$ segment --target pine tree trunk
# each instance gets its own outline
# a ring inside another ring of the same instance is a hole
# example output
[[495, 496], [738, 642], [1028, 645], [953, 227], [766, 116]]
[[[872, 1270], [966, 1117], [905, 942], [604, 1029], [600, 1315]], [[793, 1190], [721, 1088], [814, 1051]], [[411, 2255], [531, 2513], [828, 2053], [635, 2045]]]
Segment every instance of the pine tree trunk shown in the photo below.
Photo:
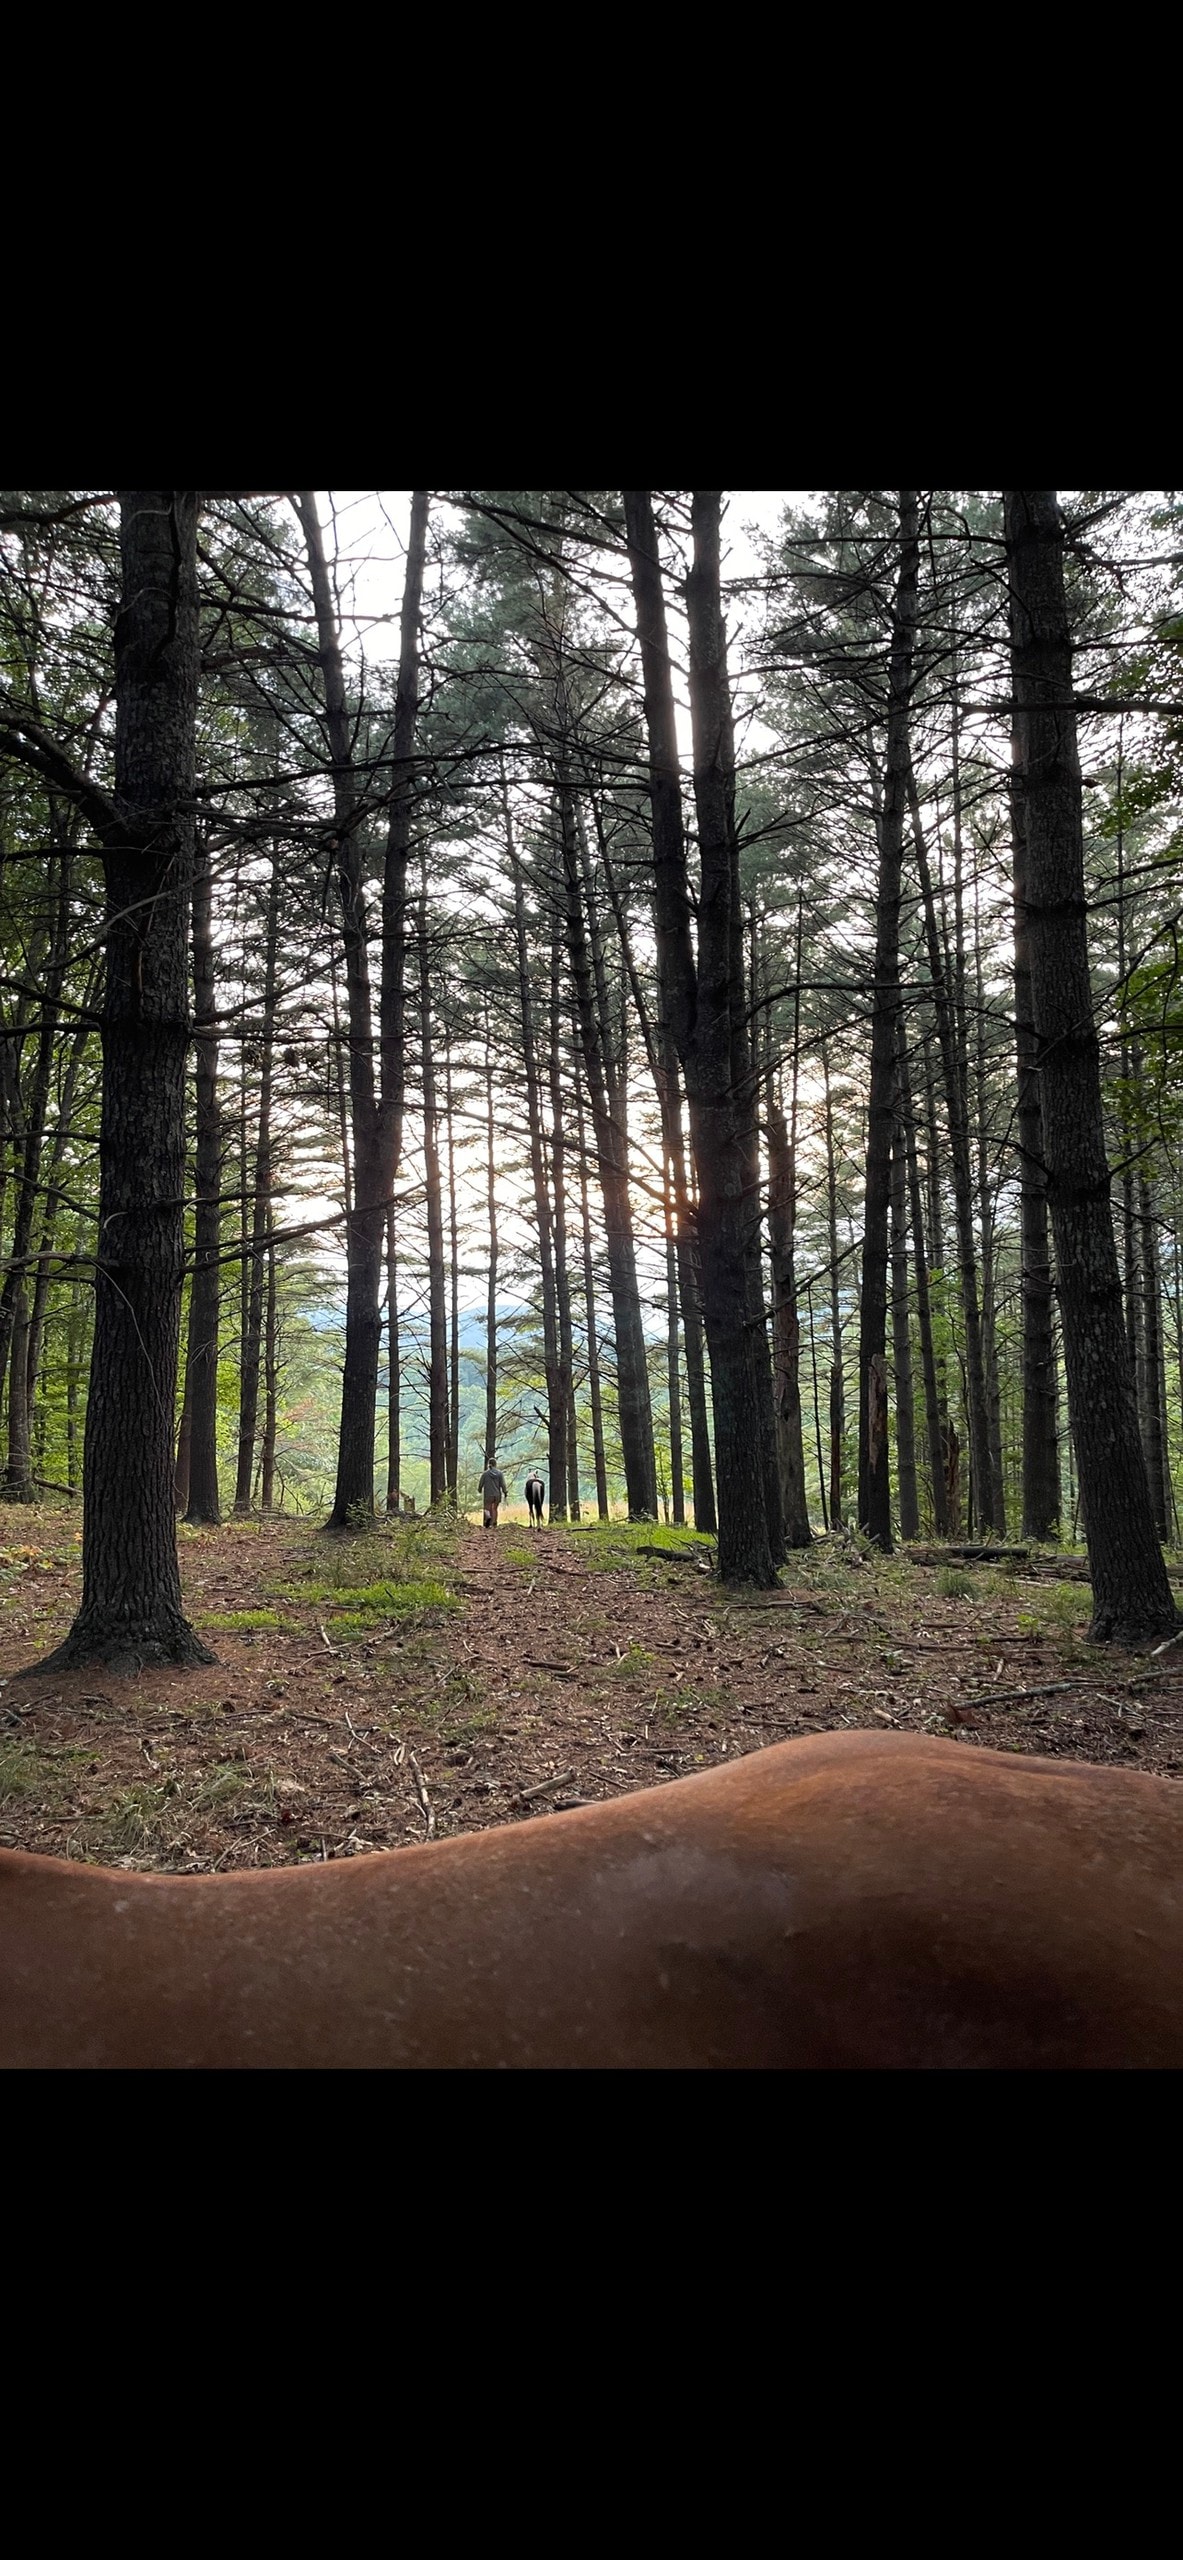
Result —
[[916, 620], [919, 553], [917, 492], [899, 492], [899, 563], [892, 621], [883, 802], [879, 823], [879, 856], [859, 1346], [859, 1524], [873, 1544], [886, 1554], [892, 1551], [890, 1470], [886, 1415], [887, 1288], [892, 1140], [900, 1007], [899, 932], [904, 827], [909, 769], [908, 719]]
[[551, 1485], [551, 1518], [564, 1520], [569, 1516], [572, 1467], [573, 1345], [566, 1229], [566, 1148], [564, 1134], [560, 1042], [561, 1004], [561, 941], [557, 932], [552, 936], [551, 955], [548, 1071], [551, 1109], [549, 1139], [551, 1222], [558, 1339], [558, 1390], [563, 1400], [563, 1472], [558, 1486]]
[[489, 1241], [486, 1324], [486, 1388], [484, 1442], [484, 1465], [494, 1466], [497, 1441], [498, 1331], [497, 1307], [499, 1239], [495, 1179], [495, 1144], [493, 1066], [487, 1000], [485, 1010], [485, 1066], [487, 1153], [487, 1208]]
[[1001, 1422], [1001, 1389], [997, 1348], [995, 1257], [996, 1217], [989, 1176], [988, 1095], [986, 1044], [986, 1008], [984, 990], [979, 890], [975, 881], [974, 900], [974, 935], [977, 1194], [981, 1248], [982, 1288], [981, 1311], [983, 1361], [985, 1377], [991, 1496], [991, 1515], [995, 1533], [1004, 1540], [1007, 1534], [1006, 1501]]
[[772, 1277], [774, 1397], [782, 1511], [786, 1541], [791, 1549], [807, 1548], [813, 1542], [806, 1494], [800, 1387], [800, 1328], [795, 1269], [796, 1179], [795, 1154], [772, 1076], [768, 1079], [765, 1111], [769, 1162], [769, 1233]]
[[429, 1435], [430, 1501], [433, 1508], [447, 1499], [448, 1407], [447, 1329], [442, 1196], [433, 1042], [425, 856], [422, 863], [419, 935], [421, 1065], [428, 1250], [429, 1304]]
[[733, 1058], [733, 1007], [743, 1007], [743, 979], [734, 796], [734, 751], [719, 589], [719, 492], [693, 493], [695, 559], [686, 594], [691, 638], [691, 707], [701, 871], [698, 964], [693, 952], [674, 704], [655, 525], [648, 492], [625, 492], [624, 501], [644, 674], [653, 837], [655, 914], [662, 1029], [674, 1042], [686, 1085], [698, 1195], [699, 1274], [711, 1375], [719, 1529], [718, 1571], [723, 1581], [770, 1587], [776, 1580], [765, 1476], [767, 1358], [762, 1376], [751, 1342], [751, 1263], [758, 1260], [758, 1203], [750, 1191], [751, 1078], [740, 1043]]
[[274, 1245], [269, 1242], [267, 1254], [267, 1282], [264, 1330], [264, 1428], [261, 1457], [260, 1484], [260, 1508], [263, 1517], [270, 1517], [273, 1513], [276, 1464], [278, 1369], [276, 1255]]
[[823, 1040], [822, 1049], [827, 1180], [827, 1208], [829, 1259], [831, 1360], [829, 1399], [830, 1485], [829, 1492], [829, 1526], [836, 1530], [843, 1526], [843, 1454], [845, 1422], [842, 1352], [843, 1338], [841, 1315], [837, 1218], [837, 1189], [832, 1102], [827, 1049]]
[[1104, 1138], [1098, 1045], [1088, 959], [1080, 772], [1072, 684], [1072, 649], [1064, 582], [1062, 520], [1054, 491], [1004, 492], [1018, 745], [1017, 786], [1026, 806], [1027, 906], [1032, 991], [1041, 1080], [1048, 1200], [1055, 1243], [1071, 1418], [1083, 1499], [1094, 1608], [1093, 1637], [1139, 1646], [1174, 1633], [1178, 1619], [1153, 1516], [1138, 1428], [1136, 1396], [1124, 1326]]
[[1161, 1289], [1157, 1239], [1157, 1225], [1153, 1195], [1145, 1176], [1139, 1178], [1138, 1200], [1141, 1235], [1140, 1257], [1143, 1297], [1144, 1380], [1140, 1383], [1140, 1411], [1142, 1418], [1142, 1435], [1153, 1514], [1160, 1539], [1165, 1540], [1170, 1534], [1169, 1487], [1164, 1454], [1163, 1407], [1160, 1376], [1162, 1364]]
[[891, 1181], [891, 1303], [893, 1380], [895, 1395], [896, 1439], [900, 1533], [904, 1542], [916, 1541], [920, 1534], [915, 1447], [913, 1384], [908, 1301], [907, 1206], [907, 1143], [902, 1092], [897, 1078], [897, 1111], [893, 1129]]
[[588, 887], [579, 838], [575, 799], [569, 773], [559, 768], [559, 814], [566, 899], [566, 932], [603, 1204], [617, 1358], [618, 1410], [629, 1517], [632, 1521], [657, 1518], [656, 1474], [646, 1346], [641, 1312], [628, 1175], [624, 1078], [613, 1073], [602, 965], [597, 972], [594, 926], [590, 937], [585, 909]]
[[596, 797], [593, 793], [592, 802], [600, 854], [619, 931], [628, 982], [641, 1028], [660, 1112], [667, 1187], [671, 1198], [691, 1434], [693, 1500], [696, 1526], [705, 1534], [713, 1534], [717, 1527], [708, 1418], [701, 1302], [694, 1215], [691, 1209], [687, 1185], [681, 1087], [677, 1053], [667, 1022], [652, 1026], [635, 964], [627, 917], [617, 886]]
[[460, 1423], [460, 1333], [458, 1223], [456, 1184], [450, 1030], [445, 1023], [445, 1115], [447, 1138], [450, 1304], [450, 1346], [447, 1478], [448, 1499], [455, 1508], [458, 1498], [459, 1431]]
[[507, 851], [513, 888], [519, 1007], [525, 1075], [531, 1168], [537, 1229], [547, 1405], [549, 1518], [553, 1522], [563, 1516], [566, 1488], [567, 1397], [561, 1375], [552, 1237], [552, 1214], [547, 1180], [524, 889], [521, 866], [515, 846], [511, 807], [503, 768], [502, 795]]
[[775, 1461], [775, 1428], [760, 1286], [758, 1186], [755, 1177], [755, 1097], [746, 1032], [742, 924], [734, 809], [734, 744], [719, 577], [720, 492], [692, 492], [693, 562], [687, 584], [695, 796], [700, 850], [699, 948], [693, 1039], [682, 1062], [687, 1084], [699, 1193], [699, 1237], [704, 1316], [711, 1367], [719, 1521], [718, 1573], [722, 1581], [772, 1587], [783, 1539]]
[[413, 491], [400, 629], [400, 654], [390, 755], [392, 778], [383, 883], [377, 1077], [362, 844], [365, 807], [354, 759], [340, 638], [313, 492], [301, 492], [296, 505], [305, 536], [317, 625], [334, 804], [333, 854], [342, 921], [348, 1012], [354, 1198], [347, 1211], [347, 1290], [345, 1355], [337, 1474], [330, 1528], [339, 1530], [373, 1514], [377, 1387], [381, 1334], [380, 1299], [387, 1215], [401, 1154], [405, 1080], [405, 958], [408, 860], [414, 796], [413, 758], [418, 714], [419, 622], [428, 515], [428, 492]]
[[[192, 933], [196, 1070], [195, 1223], [186, 1371], [185, 1410], [188, 1420], [188, 1477], [184, 1510], [189, 1521], [217, 1525], [220, 1519], [217, 1455], [217, 1385], [220, 1300], [221, 1184], [221, 1126], [217, 1082], [216, 984], [212, 922], [212, 879], [209, 849], [203, 833], [196, 844], [192, 904]], [[270, 973], [273, 1008], [274, 961], [271, 955]], [[272, 906], [277, 908], [274, 864]], [[273, 945], [273, 930], [269, 926], [269, 956]]]
[[927, 1442], [935, 1535], [947, 1538], [949, 1528], [942, 1428], [935, 1359], [921, 1186], [906, 1037], [900, 1041], [900, 1097], [906, 1141], [908, 1186], [911, 1215], [918, 1326], [925, 1405]]
[[1011, 800], [1014, 900], [1014, 971], [1017, 1077], [1017, 1139], [1020, 1169], [1020, 1206], [1023, 1400], [1022, 1525], [1024, 1538], [1046, 1543], [1056, 1535], [1061, 1515], [1052, 1281], [1037, 1050], [1032, 1003], [1027, 903], [1026, 802], [1017, 785], [1018, 733], [1013, 741]]
[[945, 1096], [965, 1336], [966, 1396], [975, 1504], [979, 1531], [993, 1526], [992, 1476], [986, 1382], [977, 1263], [967, 1101], [967, 1070], [964, 1053], [964, 958], [959, 899], [958, 904], [956, 974], [952, 991], [938, 924], [930, 866], [909, 748], [907, 754], [907, 784], [924, 912], [926, 939]]
[[594, 1280], [584, 1109], [578, 1062], [576, 1058], [575, 1071], [582, 1233], [584, 1307], [587, 1345], [588, 1388], [591, 1413], [598, 1517], [605, 1521], [610, 1517], [603, 1422], [601, 1380]]
[[104, 850], [106, 925], [100, 1199], [94, 1329], [84, 1463], [83, 1596], [72, 1630], [51, 1659], [57, 1669], [100, 1660], [126, 1666], [210, 1659], [183, 1614], [173, 1506], [174, 1424], [183, 1256], [187, 965], [199, 648], [196, 584], [196, 492], [120, 492], [122, 605], [116, 628], [115, 820]]
[[388, 1379], [387, 1388], [388, 1441], [386, 1511], [397, 1515], [401, 1510], [401, 1356], [398, 1292], [397, 1238], [395, 1213], [392, 1205], [388, 1212], [386, 1239]]
[[[272, 1116], [274, 1023], [278, 933], [279, 865], [273, 860], [267, 915], [260, 1091], [250, 1237], [249, 1272], [242, 1340], [238, 1450], [234, 1510], [237, 1517], [250, 1514], [258, 1423], [259, 1384], [262, 1360], [267, 1241], [270, 1230], [273, 1174]], [[211, 1513], [194, 1509], [199, 1496], [191, 1457], [189, 1517], [209, 1518]], [[216, 1391], [216, 1312], [213, 1344], [215, 1395]], [[211, 1496], [216, 1508], [217, 1486], [215, 1470]], [[210, 1176], [216, 1201], [217, 1173]], [[193, 1406], [196, 1427], [196, 1395]]]
[[[29, 1503], [37, 1498], [32, 1479], [29, 1427], [29, 1353], [31, 1330], [28, 1278], [36, 1204], [41, 1186], [43, 1142], [56, 1044], [59, 1000], [68, 956], [70, 855], [64, 854], [57, 860], [58, 890], [54, 922], [45, 957], [45, 984], [30, 1091], [22, 1129], [14, 1116], [17, 1186], [11, 1259], [0, 1299], [0, 1381], [7, 1363], [9, 1397], [7, 1466], [3, 1490], [6, 1499]], [[14, 1114], [20, 1112], [19, 1048], [13, 1086]]]

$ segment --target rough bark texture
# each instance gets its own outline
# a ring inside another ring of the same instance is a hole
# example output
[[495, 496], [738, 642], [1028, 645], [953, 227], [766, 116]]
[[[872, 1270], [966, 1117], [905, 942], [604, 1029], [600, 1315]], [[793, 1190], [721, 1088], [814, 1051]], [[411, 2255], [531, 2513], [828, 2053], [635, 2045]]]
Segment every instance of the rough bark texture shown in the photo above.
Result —
[[907, 1044], [902, 1038], [900, 1054], [900, 1090], [907, 1151], [908, 1186], [911, 1215], [918, 1330], [920, 1338], [930, 1482], [932, 1491], [934, 1528], [939, 1537], [949, 1536], [948, 1505], [943, 1461], [942, 1428], [934, 1348], [922, 1196]]
[[99, 1660], [123, 1665], [210, 1660], [182, 1611], [173, 1501], [175, 1400], [182, 1282], [188, 922], [192, 871], [198, 647], [195, 491], [120, 492], [122, 603], [116, 627], [116, 774], [113, 822], [104, 847], [107, 959], [102, 1028], [101, 1180], [95, 1321], [84, 1457], [83, 1598], [73, 1629], [50, 1660], [55, 1668]]
[[414, 491], [400, 625], [400, 656], [391, 747], [392, 782], [383, 880], [377, 1076], [361, 844], [362, 801], [352, 755], [352, 736], [336, 615], [313, 493], [301, 493], [297, 507], [304, 530], [316, 617], [334, 801], [334, 857], [342, 923], [348, 1009], [350, 1111], [353, 1143], [353, 1198], [348, 1207], [346, 1341], [337, 1475], [330, 1527], [340, 1529], [373, 1513], [377, 1387], [381, 1332], [381, 1282], [387, 1215], [401, 1154], [405, 1077], [404, 1033], [407, 876], [414, 797], [413, 759], [418, 714], [419, 624], [428, 514], [428, 492]]
[[633, 1521], [657, 1518], [655, 1455], [646, 1350], [639, 1294], [626, 1148], [623, 1080], [613, 1073], [609, 1051], [606, 1003], [599, 987], [585, 914], [585, 882], [573, 791], [568, 773], [560, 770], [558, 799], [566, 906], [567, 942], [602, 1194], [617, 1356], [618, 1412], [629, 1516]]
[[551, 953], [548, 1071], [551, 1111], [549, 1135], [549, 1172], [556, 1313], [558, 1332], [558, 1393], [563, 1397], [565, 1470], [561, 1485], [551, 1487], [551, 1519], [571, 1517], [572, 1439], [574, 1419], [573, 1384], [573, 1341], [567, 1249], [566, 1210], [566, 1161], [561, 1082], [560, 1031], [561, 943], [557, 932], [552, 936]]
[[[265, 941], [262, 1054], [249, 1257], [244, 1263], [245, 1306], [243, 1319], [238, 1448], [234, 1508], [236, 1515], [246, 1516], [251, 1510], [258, 1422], [259, 1386], [264, 1350], [264, 1300], [273, 1175], [272, 1104], [275, 1001], [279, 911], [279, 866], [273, 859], [268, 901]], [[245, 1186], [245, 1059], [243, 1077], [244, 1181]], [[193, 1490], [191, 1481], [189, 1517], [206, 1516], [192, 1510]]]
[[[510, 800], [503, 773], [503, 807], [507, 852], [513, 886], [519, 1010], [525, 1076], [531, 1171], [537, 1228], [547, 1404], [549, 1516], [552, 1522], [565, 1516], [568, 1394], [561, 1371], [552, 1234], [552, 1209], [548, 1190], [523, 875], [515, 841]], [[486, 1452], [491, 1464], [494, 1452]]]
[[829, 1260], [831, 1360], [829, 1395], [829, 1438], [830, 1460], [829, 1525], [836, 1530], [843, 1526], [843, 1451], [845, 1422], [837, 1211], [837, 1185], [832, 1102], [827, 1049], [823, 1041], [824, 1112], [827, 1170], [827, 1211]]
[[429, 1348], [428, 1381], [430, 1496], [431, 1506], [444, 1502], [447, 1494], [448, 1418], [447, 1334], [443, 1212], [433, 1040], [426, 870], [423, 865], [419, 933], [421, 1057], [429, 1298]]
[[890, 1553], [892, 1538], [888, 1435], [879, 1411], [885, 1393], [891, 1160], [900, 1003], [899, 930], [903, 838], [910, 765], [908, 727], [916, 619], [919, 552], [917, 492], [899, 492], [899, 565], [893, 609], [888, 685], [887, 741], [882, 810], [878, 821], [879, 855], [859, 1345], [859, 1525], [877, 1548]]
[[902, 1094], [897, 1082], [897, 1115], [894, 1123], [891, 1180], [891, 1254], [892, 1272], [891, 1309], [900, 1535], [905, 1542], [917, 1539], [920, 1530], [915, 1449], [913, 1386], [908, 1301], [907, 1211], [907, 1145]]
[[787, 1546], [800, 1549], [812, 1545], [805, 1479], [800, 1382], [800, 1328], [795, 1269], [796, 1173], [795, 1153], [778, 1095], [770, 1077], [766, 1105], [769, 1182], [768, 1222], [772, 1279], [773, 1327], [773, 1388], [782, 1511]]
[[196, 1069], [194, 1266], [190, 1293], [185, 1402], [187, 1476], [184, 1507], [188, 1520], [216, 1525], [220, 1518], [217, 1460], [217, 1374], [220, 1301], [221, 1133], [217, 1083], [216, 987], [211, 918], [211, 867], [207, 843], [202, 838], [196, 846], [192, 906], [192, 932]]
[[595, 1293], [584, 1109], [578, 1062], [576, 1058], [575, 1075], [581, 1214], [583, 1285], [587, 1352], [587, 1379], [591, 1414], [598, 1517], [605, 1521], [610, 1517], [603, 1422], [601, 1379]]
[[484, 1463], [494, 1465], [497, 1440], [498, 1337], [497, 1300], [499, 1265], [499, 1240], [496, 1189], [496, 1154], [494, 1108], [493, 1061], [487, 999], [485, 1013], [485, 1080], [487, 1160], [486, 1165], [489, 1250], [486, 1316], [486, 1387], [484, 1441]]
[[388, 1367], [387, 1394], [388, 1440], [386, 1507], [388, 1513], [398, 1514], [402, 1508], [401, 1495], [401, 1356], [398, 1293], [397, 1231], [394, 1211], [392, 1206], [387, 1215], [386, 1253], [387, 1285], [387, 1345]]
[[979, 1528], [992, 1525], [993, 1488], [986, 1379], [974, 1222], [973, 1186], [969, 1137], [964, 1039], [963, 951], [961, 945], [960, 899], [958, 909], [956, 973], [952, 989], [939, 928], [930, 866], [909, 748], [907, 760], [908, 791], [921, 890], [949, 1133], [949, 1157], [958, 1245], [958, 1265], [965, 1333], [966, 1390], [975, 1504]]
[[778, 1486], [775, 1519], [770, 1524], [765, 1449], [774, 1436], [766, 1346], [762, 1369], [754, 1347], [752, 1266], [759, 1286], [759, 1203], [752, 1181], [753, 1097], [749, 1065], [733, 1035], [745, 998], [734, 808], [734, 750], [719, 580], [720, 492], [693, 492], [694, 562], [687, 585], [695, 791], [701, 870], [697, 966], [693, 950], [673, 698], [655, 526], [648, 492], [623, 493], [644, 675], [654, 859], [655, 920], [663, 1022], [677, 1049], [686, 1084], [698, 1193], [698, 1234], [703, 1314], [710, 1358], [719, 1522], [718, 1570], [721, 1580], [770, 1587], [777, 1578], [773, 1552], [781, 1546]]
[[1070, 1412], [1080, 1478], [1094, 1602], [1093, 1636], [1139, 1646], [1175, 1632], [1177, 1615], [1150, 1504], [1124, 1320], [1104, 1138], [1098, 1047], [1088, 961], [1080, 776], [1072, 685], [1072, 652], [1064, 579], [1063, 526], [1055, 491], [1004, 492], [1018, 750], [1016, 783], [1026, 811], [1027, 911], [1033, 1004], [1040, 1070], [1048, 1202], [1055, 1241]]
[[1014, 970], [1017, 1082], [1017, 1137], [1020, 1165], [1020, 1209], [1023, 1395], [1022, 1530], [1024, 1538], [1045, 1542], [1057, 1532], [1060, 1514], [1060, 1493], [1052, 1280], [1037, 1051], [1032, 1004], [1027, 902], [1026, 802], [1017, 785], [1018, 736], [1013, 747], [1011, 799], [1014, 907]]

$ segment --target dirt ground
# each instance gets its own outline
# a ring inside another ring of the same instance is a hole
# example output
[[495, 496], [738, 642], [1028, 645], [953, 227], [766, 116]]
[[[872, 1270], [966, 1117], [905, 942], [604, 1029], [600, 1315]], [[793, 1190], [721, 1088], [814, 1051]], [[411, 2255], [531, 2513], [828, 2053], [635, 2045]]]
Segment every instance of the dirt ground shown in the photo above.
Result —
[[855, 1542], [830, 1538], [790, 1562], [777, 1595], [724, 1594], [711, 1579], [710, 1550], [690, 1533], [623, 1527], [532, 1531], [513, 1510], [494, 1535], [468, 1523], [405, 1522], [341, 1540], [298, 1521], [244, 1522], [179, 1534], [186, 1609], [218, 1661], [207, 1668], [59, 1675], [28, 1671], [69, 1627], [80, 1588], [77, 1511], [0, 1515], [0, 1845], [143, 1870], [199, 1872], [353, 1855], [522, 1819], [655, 1785], [794, 1735], [844, 1727], [937, 1731], [974, 1747], [1063, 1756], [1183, 1776], [1183, 1645], [1153, 1659], [1088, 1646], [1089, 1587], [1060, 1577], [1051, 1556], [1030, 1573], [866, 1558]]

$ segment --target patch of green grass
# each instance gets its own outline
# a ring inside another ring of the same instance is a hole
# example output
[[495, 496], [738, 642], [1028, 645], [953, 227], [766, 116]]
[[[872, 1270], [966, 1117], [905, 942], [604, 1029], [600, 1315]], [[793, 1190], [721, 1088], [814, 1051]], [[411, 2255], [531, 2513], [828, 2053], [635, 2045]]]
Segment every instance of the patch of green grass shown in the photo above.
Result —
[[172, 1801], [178, 1791], [175, 1779], [159, 1783], [134, 1785], [118, 1791], [98, 1819], [112, 1847], [124, 1855], [167, 1844], [172, 1832]]
[[[454, 1611], [461, 1606], [457, 1597], [443, 1582], [425, 1580], [396, 1583], [384, 1583], [340, 1589], [335, 1595], [337, 1608], [330, 1622], [333, 1632], [348, 1635], [370, 1632], [377, 1621], [392, 1616], [403, 1616], [429, 1610], [440, 1612]], [[342, 1604], [348, 1604], [348, 1614], [338, 1614]]]
[[522, 1569], [533, 1569], [535, 1562], [535, 1555], [533, 1549], [528, 1547], [503, 1545], [500, 1550], [506, 1561]]
[[190, 1800], [194, 1811], [213, 1812], [232, 1802], [254, 1786], [256, 1782], [250, 1769], [240, 1761], [220, 1764], [200, 1777], [192, 1791]]
[[41, 1791], [44, 1783], [44, 1768], [33, 1742], [17, 1740], [0, 1751], [0, 1803]]
[[201, 1612], [198, 1617], [198, 1624], [219, 1631], [290, 1631], [291, 1622], [283, 1619], [277, 1612], [266, 1609], [247, 1609], [241, 1611], [212, 1614]]
[[[617, 1572], [630, 1566], [645, 1578], [659, 1566], [662, 1558], [700, 1558], [710, 1564], [714, 1555], [714, 1542], [691, 1530], [652, 1523], [608, 1522], [579, 1533], [578, 1553], [581, 1564], [591, 1572]], [[656, 1553], [640, 1554], [640, 1549], [653, 1549]]]
[[0, 1748], [0, 1803], [19, 1797], [38, 1795], [45, 1801], [56, 1800], [68, 1779], [70, 1763], [85, 1762], [91, 1756], [88, 1747], [79, 1745], [39, 1747], [33, 1740], [18, 1737]]
[[650, 1677], [656, 1665], [657, 1657], [631, 1641], [628, 1648], [621, 1658], [608, 1667], [610, 1676], [625, 1681], [643, 1681]]
[[1039, 1592], [1030, 1609], [1020, 1614], [1017, 1623], [1021, 1632], [1033, 1635], [1059, 1636], [1071, 1643], [1091, 1619], [1093, 1605], [1091, 1585], [1068, 1582], [1059, 1582]]
[[475, 1709], [461, 1720], [454, 1720], [441, 1738], [445, 1746], [449, 1747], [463, 1743], [494, 1728], [499, 1720], [498, 1711], [494, 1706], [486, 1705]]
[[977, 1586], [970, 1576], [961, 1569], [946, 1566], [938, 1571], [935, 1586], [938, 1597], [954, 1599], [975, 1599], [978, 1595]]

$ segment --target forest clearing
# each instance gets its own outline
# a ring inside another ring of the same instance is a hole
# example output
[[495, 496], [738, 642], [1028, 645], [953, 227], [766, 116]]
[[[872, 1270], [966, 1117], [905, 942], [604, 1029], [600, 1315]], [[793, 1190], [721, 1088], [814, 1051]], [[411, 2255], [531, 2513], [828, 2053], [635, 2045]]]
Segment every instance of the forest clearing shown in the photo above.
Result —
[[[581, 2059], [581, 2016], [605, 2061], [1147, 2066], [1183, 2040], [1178, 1861], [1183, 1690], [1183, 501], [1172, 491], [0, 491], [0, 1855], [11, 2035], [0, 2059], [501, 2061]], [[601, 1910], [603, 1973], [587, 1972], [584, 1895]], [[319, 2026], [301, 2008], [300, 1966], [320, 1981]], [[384, 2043], [403, 1995], [419, 2021]]]
[[37, 1550], [0, 1549], [0, 1846], [166, 1873], [205, 1873], [393, 1849], [658, 1785], [798, 1734], [860, 1729], [957, 1735], [964, 1747], [1083, 1759], [1168, 1776], [1183, 1775], [1183, 1654], [1109, 1661], [1087, 1641], [1088, 1586], [1062, 1576], [1073, 1560], [1046, 1553], [1030, 1568], [920, 1566], [835, 1539], [796, 1559], [777, 1595], [721, 1593], [710, 1574], [710, 1541], [626, 1524], [531, 1533], [519, 1504], [491, 1537], [474, 1524], [431, 1521], [334, 1542], [298, 1523], [237, 1523], [180, 1537], [187, 1613], [219, 1660], [128, 1674], [15, 1674], [32, 1647], [49, 1649], [76, 1605], [78, 1551], [68, 1524]]

